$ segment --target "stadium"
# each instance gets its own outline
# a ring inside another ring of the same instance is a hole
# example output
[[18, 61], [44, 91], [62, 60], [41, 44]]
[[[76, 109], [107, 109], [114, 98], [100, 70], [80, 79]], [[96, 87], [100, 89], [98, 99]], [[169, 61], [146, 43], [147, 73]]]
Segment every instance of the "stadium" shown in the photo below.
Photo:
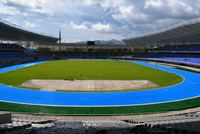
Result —
[[123, 40], [125, 44], [116, 45], [104, 44], [100, 44], [93, 41], [89, 41], [85, 44], [79, 43], [61, 43], [61, 31], [58, 37], [32, 32], [16, 26], [4, 21], [0, 21], [0, 67], [0, 109], [1, 113], [0, 118], [0, 133], [103, 133], [161, 133], [165, 134], [182, 133], [199, 133], [200, 118], [200, 74], [200, 45], [200, 18], [195, 18], [167, 28], [159, 31]]

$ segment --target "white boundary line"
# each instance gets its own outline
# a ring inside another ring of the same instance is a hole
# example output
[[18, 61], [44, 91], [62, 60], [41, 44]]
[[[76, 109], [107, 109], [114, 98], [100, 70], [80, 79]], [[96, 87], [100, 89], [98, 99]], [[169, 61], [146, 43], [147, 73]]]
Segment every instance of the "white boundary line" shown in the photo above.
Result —
[[77, 108], [85, 108], [83, 107], [88, 108], [96, 108], [100, 107], [98, 108], [103, 107], [101, 108], [106, 107], [104, 108], [113, 107], [129, 107], [140, 106], [155, 105], [160, 104], [173, 103], [183, 101], [187, 101], [187, 100], [199, 98], [200, 96], [194, 96], [196, 97], [191, 97], [183, 99], [169, 101], [163, 102], [148, 103], [144, 104], [137, 104], [121, 105], [115, 105], [105, 106], [107, 105], [103, 106], [105, 105], [91, 106], [86, 106], [72, 105], [74, 106], [68, 105], [54, 105], [40, 104], [24, 103], [18, 102], [8, 101], [0, 100], [0, 102], [10, 103], [15, 104], [35, 106], [39, 106], [52, 107], [61, 107], [65, 108], [69, 107], [74, 108], [72, 107]]

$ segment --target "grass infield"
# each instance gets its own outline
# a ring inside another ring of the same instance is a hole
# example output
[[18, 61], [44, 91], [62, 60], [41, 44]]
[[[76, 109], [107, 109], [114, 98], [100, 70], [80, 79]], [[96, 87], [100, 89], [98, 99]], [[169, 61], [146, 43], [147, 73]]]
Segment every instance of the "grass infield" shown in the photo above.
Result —
[[166, 72], [154, 69], [133, 63], [117, 61], [105, 61], [83, 60], [62, 60], [60, 61], [52, 61], [37, 65], [28, 67], [13, 71], [0, 74], [0, 83], [7, 85], [15, 86], [19, 86], [23, 83], [29, 80], [34, 79], [39, 79], [60, 80], [147, 80], [151, 81], [156, 84], [160, 87], [163, 87], [177, 84], [183, 80], [182, 77]]

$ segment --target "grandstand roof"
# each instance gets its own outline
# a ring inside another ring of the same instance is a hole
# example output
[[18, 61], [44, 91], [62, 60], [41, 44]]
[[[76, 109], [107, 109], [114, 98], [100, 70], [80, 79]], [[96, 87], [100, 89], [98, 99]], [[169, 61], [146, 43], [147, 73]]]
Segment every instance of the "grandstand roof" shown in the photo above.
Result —
[[165, 29], [155, 32], [147, 34], [140, 36], [135, 37], [122, 40], [127, 44], [125, 45], [130, 45], [136, 47], [148, 47], [153, 46], [159, 44], [187, 44], [196, 43], [200, 43], [200, 18], [196, 18], [194, 19], [182, 22], [172, 26], [168, 27]]
[[40, 34], [28, 31], [21, 28], [17, 26], [2, 20], [0, 22], [0, 40], [18, 41], [28, 41], [37, 43], [41, 44], [39, 43], [56, 43], [59, 39], [59, 38], [48, 35]]

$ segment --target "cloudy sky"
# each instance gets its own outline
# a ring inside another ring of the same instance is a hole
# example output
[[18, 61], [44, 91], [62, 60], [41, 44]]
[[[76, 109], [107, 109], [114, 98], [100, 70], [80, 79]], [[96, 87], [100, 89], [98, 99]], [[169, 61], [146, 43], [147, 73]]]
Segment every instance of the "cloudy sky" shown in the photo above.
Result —
[[47, 33], [58, 37], [58, 30], [61, 29], [63, 34], [63, 40], [67, 42], [73, 42], [87, 40], [92, 40], [101, 39], [106, 40], [113, 39], [117, 39], [119, 40], [124, 38], [131, 37], [158, 30], [185, 20], [193, 18], [200, 16], [200, 0], [0, 0], [0, 18], [7, 21], [18, 25], [28, 30], [41, 33]]

